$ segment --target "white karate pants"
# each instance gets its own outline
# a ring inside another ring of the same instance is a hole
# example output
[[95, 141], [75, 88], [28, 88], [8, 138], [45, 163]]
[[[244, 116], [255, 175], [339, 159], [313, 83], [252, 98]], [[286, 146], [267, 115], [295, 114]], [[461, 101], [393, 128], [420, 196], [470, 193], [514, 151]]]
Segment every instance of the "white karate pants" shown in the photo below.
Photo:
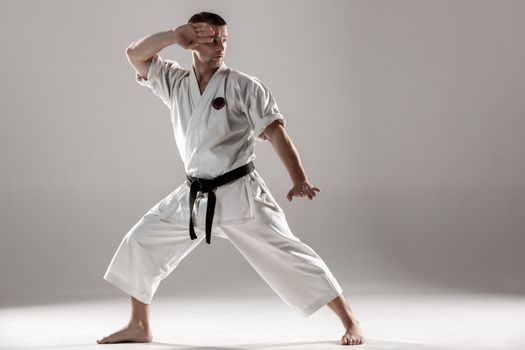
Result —
[[[284, 214], [254, 200], [255, 220], [243, 224], [229, 225], [213, 224], [211, 246], [215, 237], [227, 238], [232, 243], [281, 299], [302, 317], [307, 317], [342, 293], [342, 289], [323, 260], [314, 250], [304, 243], [291, 232]], [[187, 222], [174, 223], [161, 220], [156, 213], [147, 212], [125, 235], [111, 261], [103, 278], [129, 295], [146, 304], [150, 304], [161, 280], [167, 277], [188, 254], [205, 238], [204, 225], [205, 215], [198, 215], [195, 227], [197, 239], [190, 240]]]

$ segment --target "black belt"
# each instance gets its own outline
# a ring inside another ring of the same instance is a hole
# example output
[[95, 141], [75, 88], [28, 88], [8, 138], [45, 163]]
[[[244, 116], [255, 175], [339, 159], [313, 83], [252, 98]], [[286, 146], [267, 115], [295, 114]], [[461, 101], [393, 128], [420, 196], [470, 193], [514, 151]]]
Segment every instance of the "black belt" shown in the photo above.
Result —
[[187, 181], [190, 186], [189, 206], [190, 214], [189, 230], [191, 239], [196, 239], [197, 237], [194, 230], [193, 218], [192, 217], [194, 203], [198, 192], [208, 193], [208, 197], [206, 213], [206, 241], [209, 245], [211, 241], [211, 231], [215, 208], [216, 198], [214, 191], [214, 189], [225, 184], [242, 177], [252, 172], [255, 168], [253, 162], [251, 162], [240, 167], [236, 168], [217, 177], [212, 179], [204, 179], [187, 175]]

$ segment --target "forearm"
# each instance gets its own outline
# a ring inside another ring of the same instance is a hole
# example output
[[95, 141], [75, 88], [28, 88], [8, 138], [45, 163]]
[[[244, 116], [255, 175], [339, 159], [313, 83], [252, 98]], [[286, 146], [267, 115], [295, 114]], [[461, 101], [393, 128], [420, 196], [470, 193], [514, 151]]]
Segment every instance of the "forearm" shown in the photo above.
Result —
[[170, 30], [160, 32], [149, 35], [131, 43], [128, 47], [126, 51], [128, 56], [139, 59], [146, 60], [159, 52], [164, 48], [171, 45], [177, 43], [174, 33], [174, 30], [170, 29]]
[[290, 138], [287, 134], [284, 128], [279, 128], [273, 133], [270, 141], [274, 149], [284, 164], [294, 184], [300, 184], [307, 180], [298, 152]]

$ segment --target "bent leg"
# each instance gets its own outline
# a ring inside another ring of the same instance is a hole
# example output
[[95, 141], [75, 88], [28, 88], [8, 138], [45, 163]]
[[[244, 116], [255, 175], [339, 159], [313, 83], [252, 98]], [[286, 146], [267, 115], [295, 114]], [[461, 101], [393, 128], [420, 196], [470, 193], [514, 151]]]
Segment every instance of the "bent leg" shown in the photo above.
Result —
[[202, 240], [204, 236], [199, 230], [197, 239], [191, 241], [188, 231], [188, 223], [174, 223], [161, 220], [157, 214], [148, 212], [131, 228], [122, 240], [109, 265], [103, 278], [129, 295], [146, 304], [150, 304], [161, 280], [168, 276], [173, 270]]
[[232, 243], [276, 293], [295, 311], [303, 317], [309, 316], [335, 298], [343, 292], [339, 284], [323, 260], [313, 249], [292, 234], [283, 212], [254, 200], [255, 220], [244, 224], [236, 225], [221, 225], [220, 228]]

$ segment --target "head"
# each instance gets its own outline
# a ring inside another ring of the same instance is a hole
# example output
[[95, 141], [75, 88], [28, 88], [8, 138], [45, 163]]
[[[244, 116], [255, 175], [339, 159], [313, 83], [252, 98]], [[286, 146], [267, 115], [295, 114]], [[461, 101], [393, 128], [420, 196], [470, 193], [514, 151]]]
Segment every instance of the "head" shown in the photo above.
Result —
[[225, 20], [220, 16], [214, 13], [206, 12], [195, 13], [189, 20], [188, 23], [193, 23], [204, 22], [209, 24], [214, 29], [213, 42], [199, 44], [196, 48], [192, 50], [194, 62], [199, 62], [199, 64], [203, 64], [212, 68], [216, 68], [220, 66], [224, 59], [227, 43], [227, 26]]

